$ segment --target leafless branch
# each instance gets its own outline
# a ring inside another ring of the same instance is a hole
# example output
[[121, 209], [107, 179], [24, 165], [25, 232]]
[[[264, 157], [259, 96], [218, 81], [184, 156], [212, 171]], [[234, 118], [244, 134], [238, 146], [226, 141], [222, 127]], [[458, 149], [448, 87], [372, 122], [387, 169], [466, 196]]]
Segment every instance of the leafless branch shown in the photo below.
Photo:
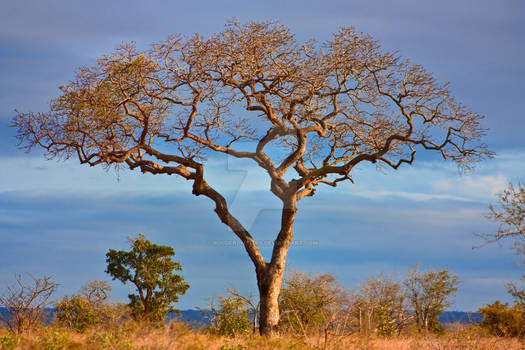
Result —
[[15, 275], [15, 283], [11, 285], [7, 286], [5, 293], [0, 296], [0, 304], [7, 310], [7, 315], [0, 314], [0, 316], [10, 329], [19, 333], [31, 331], [36, 322], [40, 321], [44, 315], [44, 310], [49, 304], [49, 299], [56, 290], [59, 285], [52, 281], [51, 277], [45, 276], [41, 278], [29, 277], [33, 282], [25, 283], [21, 275]]

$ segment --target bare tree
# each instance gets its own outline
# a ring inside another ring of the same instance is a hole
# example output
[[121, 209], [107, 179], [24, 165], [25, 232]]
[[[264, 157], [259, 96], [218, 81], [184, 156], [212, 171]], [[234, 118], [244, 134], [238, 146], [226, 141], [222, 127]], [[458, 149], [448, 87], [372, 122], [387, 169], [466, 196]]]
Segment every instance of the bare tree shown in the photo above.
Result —
[[[489, 211], [486, 215], [487, 219], [497, 222], [499, 226], [496, 232], [487, 234], [478, 234], [489, 243], [498, 241], [502, 239], [509, 238], [515, 239], [513, 243], [517, 253], [523, 256], [522, 262], [525, 263], [525, 185], [519, 182], [516, 185], [509, 183], [507, 188], [497, 195], [498, 199], [496, 203], [489, 205]], [[506, 286], [508, 292], [514, 299], [517, 304], [525, 305], [525, 289], [521, 289], [512, 282], [508, 282]], [[525, 273], [521, 278], [525, 282]]]
[[92, 305], [99, 306], [103, 304], [109, 297], [112, 290], [112, 288], [107, 281], [103, 280], [91, 280], [85, 285], [81, 288], [79, 292], [81, 296], [85, 297]]
[[329, 274], [322, 274], [314, 276], [296, 271], [288, 272], [281, 292], [280, 301], [280, 306], [282, 314], [281, 324], [289, 332], [296, 335], [301, 335], [305, 337], [315, 335], [324, 336], [324, 343], [327, 344], [329, 335], [340, 335], [346, 328], [348, 297], [347, 291], [336, 281], [335, 277]]
[[[419, 65], [400, 59], [395, 52], [384, 52], [372, 37], [344, 27], [322, 46], [314, 42], [298, 43], [287, 28], [275, 22], [239, 24], [230, 21], [223, 32], [207, 37], [198, 34], [188, 38], [175, 35], [145, 51], [138, 51], [133, 44], [123, 44], [113, 54], [100, 57], [95, 67], [79, 69], [75, 81], [59, 88], [63, 93], [51, 103], [51, 110], [46, 113], [18, 113], [13, 123], [18, 130], [19, 142], [29, 149], [37, 145], [45, 149], [49, 158], [77, 157], [82, 164], [137, 169], [144, 173], [175, 175], [192, 182], [194, 195], [207, 197], [214, 202], [216, 214], [240, 239], [255, 268], [260, 298], [260, 333], [269, 335], [277, 332], [279, 320], [278, 300], [288, 251], [293, 239], [293, 227], [300, 199], [313, 196], [318, 185], [337, 186], [339, 182], [352, 179], [352, 169], [369, 164], [397, 169], [404, 164], [412, 164], [419, 150], [432, 150], [466, 168], [491, 154], [480, 140], [484, 133], [480, 123], [482, 117], [456, 102], [445, 85], [441, 85]], [[270, 190], [282, 203], [281, 225], [269, 260], [264, 258], [250, 233], [231, 212], [224, 197], [206, 181], [206, 157], [214, 153], [224, 153], [233, 157], [251, 160], [265, 171], [270, 180]], [[253, 149], [247, 149], [247, 144], [240, 145], [240, 141], [252, 141]]]
[[8, 286], [5, 293], [0, 296], [0, 304], [7, 310], [7, 315], [0, 314], [0, 316], [9, 328], [19, 333], [31, 331], [36, 322], [40, 321], [44, 315], [45, 307], [49, 305], [49, 299], [56, 290], [59, 285], [52, 281], [51, 277], [35, 278], [31, 275], [32, 283], [25, 283], [21, 275], [16, 275], [14, 284]]
[[432, 331], [440, 331], [440, 325], [438, 321], [438, 316], [444, 312], [447, 308], [453, 304], [452, 298], [457, 290], [457, 286], [459, 282], [458, 276], [451, 275], [448, 269], [433, 271], [419, 272], [417, 267], [408, 271], [408, 276], [404, 283], [407, 290], [410, 305], [414, 313], [416, 323], [419, 330]]
[[516, 186], [510, 183], [506, 189], [499, 193], [497, 203], [489, 205], [489, 211], [486, 215], [486, 218], [499, 224], [498, 230], [494, 233], [481, 235], [489, 242], [494, 242], [504, 238], [510, 237], [515, 239], [515, 247], [519, 253], [525, 254], [525, 186], [518, 182]]
[[396, 282], [392, 277], [387, 277], [381, 274], [376, 277], [367, 279], [365, 283], [363, 283], [358, 291], [354, 293], [352, 303], [354, 314], [358, 320], [359, 328], [359, 332], [366, 332], [375, 331], [380, 334], [385, 335], [391, 335], [395, 333], [400, 333], [406, 325], [408, 320], [408, 308], [407, 295], [401, 283]]

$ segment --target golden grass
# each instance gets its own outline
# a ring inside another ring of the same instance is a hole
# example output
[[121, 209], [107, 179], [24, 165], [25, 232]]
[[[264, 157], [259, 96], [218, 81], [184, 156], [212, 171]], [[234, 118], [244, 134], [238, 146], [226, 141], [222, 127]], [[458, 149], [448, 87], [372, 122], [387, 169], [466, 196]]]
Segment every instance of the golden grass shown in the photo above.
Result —
[[[457, 349], [488, 350], [525, 350], [525, 344], [524, 339], [491, 337], [484, 335], [475, 328], [461, 330], [441, 336], [429, 335], [402, 336], [389, 338], [382, 338], [374, 336], [363, 336], [355, 335], [340, 337], [331, 337], [325, 345], [323, 337], [296, 338], [283, 336], [270, 339], [254, 335], [233, 338], [211, 335], [205, 332], [192, 330], [182, 323], [173, 322], [166, 326], [158, 328], [148, 327], [141, 325], [128, 325], [120, 329], [92, 331], [82, 334], [58, 328], [46, 327], [36, 330], [32, 334], [22, 336], [16, 345], [16, 337], [5, 330], [0, 330], [0, 344], [1, 350], [12, 350], [16, 349], [25, 350], [60, 350], [64, 349], [81, 350], [187, 350], [246, 350], [250, 349], [265, 350], [308, 350], [312, 349], [357, 350], [453, 350]], [[15, 342], [7, 341], [8, 337]]]

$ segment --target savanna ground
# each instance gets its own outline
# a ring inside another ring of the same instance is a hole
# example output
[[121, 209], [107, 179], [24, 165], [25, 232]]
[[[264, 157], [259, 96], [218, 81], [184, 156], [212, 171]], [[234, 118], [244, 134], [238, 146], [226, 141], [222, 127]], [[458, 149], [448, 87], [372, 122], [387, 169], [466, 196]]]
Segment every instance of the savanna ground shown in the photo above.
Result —
[[86, 349], [130, 350], [134, 349], [151, 350], [172, 349], [180, 350], [215, 349], [219, 350], [272, 349], [355, 349], [415, 350], [448, 349], [525, 350], [525, 340], [521, 338], [507, 338], [487, 336], [478, 326], [450, 325], [444, 335], [420, 334], [396, 336], [387, 338], [370, 335], [361, 335], [357, 334], [338, 337], [328, 335], [327, 342], [324, 335], [307, 337], [279, 336], [271, 339], [257, 335], [245, 335], [232, 338], [210, 334], [208, 330], [196, 330], [179, 321], [173, 321], [161, 327], [152, 327], [131, 321], [115, 329], [93, 329], [81, 334], [64, 328], [54, 327], [38, 327], [29, 334], [18, 336], [4, 329], [0, 329], [0, 342], [2, 350], [27, 349], [40, 349], [51, 350], [74, 349], [81, 350]]

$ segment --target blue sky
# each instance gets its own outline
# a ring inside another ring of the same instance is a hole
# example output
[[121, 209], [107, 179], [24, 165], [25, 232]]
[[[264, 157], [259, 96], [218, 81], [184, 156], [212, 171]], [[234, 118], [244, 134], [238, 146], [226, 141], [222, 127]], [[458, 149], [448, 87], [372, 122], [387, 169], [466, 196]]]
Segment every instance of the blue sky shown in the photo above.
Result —
[[[179, 308], [205, 307], [207, 299], [233, 285], [245, 293], [255, 292], [254, 268], [231, 232], [215, 217], [209, 200], [192, 196], [189, 184], [177, 178], [145, 175], [124, 171], [119, 174], [78, 165], [75, 161], [47, 161], [37, 152], [26, 154], [17, 149], [9, 123], [16, 109], [24, 112], [47, 110], [49, 101], [58, 95], [58, 87], [73, 78], [75, 68], [92, 65], [95, 58], [111, 51], [119, 42], [132, 40], [144, 47], [173, 33], [212, 33], [221, 30], [227, 19], [252, 20], [280, 20], [294, 32], [299, 40], [325, 40], [341, 26], [353, 26], [379, 40], [384, 48], [398, 50], [402, 56], [421, 64], [443, 82], [448, 82], [457, 99], [475, 111], [486, 116], [485, 125], [489, 129], [486, 141], [497, 157], [480, 165], [473, 174], [459, 174], [455, 166], [429, 155], [398, 171], [361, 166], [354, 175], [355, 183], [321, 191], [313, 198], [303, 199], [295, 227], [296, 241], [289, 252], [289, 267], [313, 273], [332, 273], [348, 288], [382, 272], [402, 279], [407, 269], [419, 263], [422, 269], [450, 268], [462, 280], [453, 309], [471, 310], [497, 299], [507, 300], [504, 283], [518, 280], [523, 271], [508, 242], [472, 249], [481, 243], [472, 233], [494, 231], [495, 225], [483, 218], [488, 204], [507, 182], [522, 179], [525, 173], [525, 119], [523, 114], [525, 43], [524, 4], [519, 1], [463, 1], [459, 2], [385, 1], [268, 1], [264, 2], [218, 1], [171, 2], [107, 1], [74, 2], [66, 1], [18, 1], [0, 2], [0, 284], [9, 283], [14, 273], [51, 274], [60, 285], [59, 295], [75, 293], [89, 279], [106, 279], [104, 256], [109, 248], [127, 248], [126, 237], [142, 232], [152, 241], [173, 246], [191, 287], [181, 299]], [[251, 164], [224, 157], [210, 159], [209, 181], [227, 195], [233, 212], [250, 228], [266, 254], [278, 228], [279, 204], [270, 194], [265, 176]], [[128, 288], [114, 282], [114, 299], [124, 299]]]

